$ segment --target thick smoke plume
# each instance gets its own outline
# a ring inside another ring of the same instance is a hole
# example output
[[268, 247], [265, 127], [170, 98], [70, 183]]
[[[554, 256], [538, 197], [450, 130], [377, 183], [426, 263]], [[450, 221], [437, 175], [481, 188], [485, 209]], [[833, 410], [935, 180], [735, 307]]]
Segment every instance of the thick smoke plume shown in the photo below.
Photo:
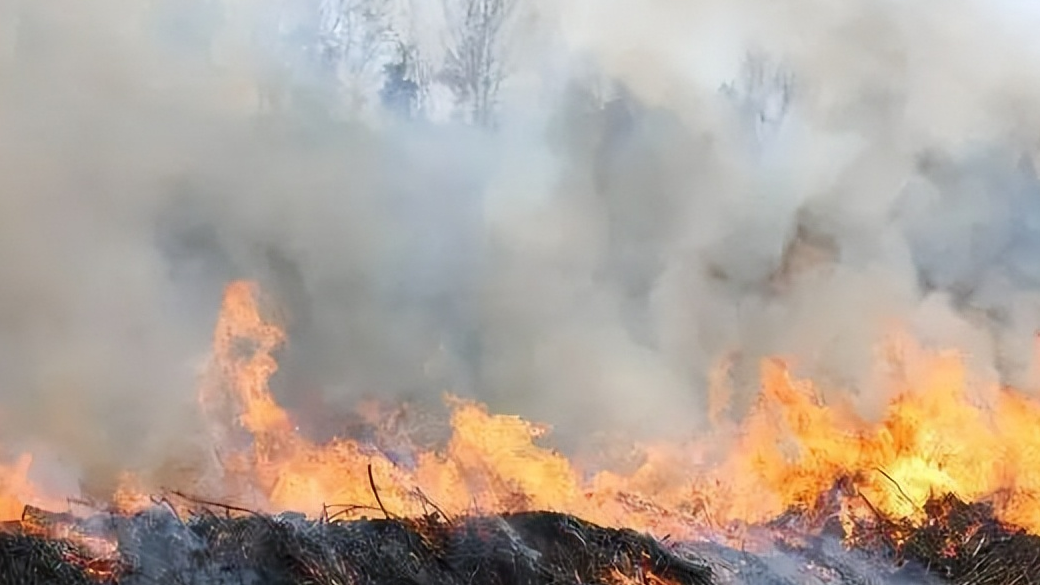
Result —
[[[1040, 130], [1040, 52], [1031, 36], [1040, 14], [1010, 1], [900, 2], [516, 0], [495, 28], [465, 19], [464, 4], [370, 2], [386, 12], [355, 45], [320, 43], [324, 2], [17, 0], [0, 6], [0, 275], [0, 401], [4, 445], [50, 449], [71, 480], [103, 481], [124, 467], [149, 469], [184, 447], [222, 285], [232, 278], [258, 278], [285, 306], [291, 339], [276, 386], [282, 401], [303, 414], [348, 407], [362, 395], [436, 400], [444, 390], [478, 397], [501, 409], [555, 423], [566, 439], [605, 429], [647, 434], [697, 431], [707, 423], [710, 379], [727, 362], [736, 417], [754, 395], [758, 359], [773, 354], [793, 356], [802, 371], [855, 394], [866, 414], [885, 400], [876, 367], [878, 343], [900, 327], [927, 343], [965, 350], [983, 388], [996, 380], [1035, 389], [1034, 337], [1040, 318], [1040, 191], [1034, 161]], [[482, 31], [492, 37], [490, 64], [465, 60]], [[329, 46], [345, 64], [329, 70]]]

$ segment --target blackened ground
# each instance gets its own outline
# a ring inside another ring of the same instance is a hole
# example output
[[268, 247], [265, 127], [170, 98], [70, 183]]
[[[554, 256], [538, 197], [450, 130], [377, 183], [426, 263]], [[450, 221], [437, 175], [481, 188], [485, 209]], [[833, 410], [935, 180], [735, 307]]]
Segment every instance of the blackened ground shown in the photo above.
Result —
[[235, 517], [206, 513], [183, 521], [162, 507], [135, 516], [94, 519], [90, 532], [118, 541], [119, 571], [90, 574], [90, 553], [67, 542], [35, 538], [15, 533], [0, 534], [0, 583], [63, 585], [101, 582], [138, 585], [157, 583], [212, 585], [282, 584], [423, 585], [555, 585], [593, 583], [656, 583], [680, 585], [710, 585], [711, 569], [695, 558], [681, 556], [652, 539], [631, 531], [605, 529], [566, 515], [542, 512], [446, 521], [437, 514], [415, 520], [389, 519], [314, 522], [290, 513], [277, 516], [249, 515]]
[[[965, 504], [949, 496], [927, 504], [928, 521], [918, 527], [883, 519], [860, 525], [848, 541], [857, 547], [851, 551], [833, 534], [803, 535], [793, 526], [748, 529], [746, 548], [707, 543], [668, 543], [632, 531], [603, 528], [565, 514], [539, 512], [447, 519], [435, 512], [418, 519], [309, 520], [297, 514], [266, 515], [206, 511], [183, 520], [163, 505], [133, 516], [101, 515], [72, 523], [68, 515], [51, 515], [76, 542], [26, 535], [25, 525], [46, 530], [47, 514], [35, 512], [29, 520], [0, 532], [0, 584], [63, 584], [284, 585], [712, 585], [1030, 585], [1040, 583], [1040, 539], [998, 522], [987, 505]], [[103, 554], [97, 542], [117, 542], [119, 552]]]

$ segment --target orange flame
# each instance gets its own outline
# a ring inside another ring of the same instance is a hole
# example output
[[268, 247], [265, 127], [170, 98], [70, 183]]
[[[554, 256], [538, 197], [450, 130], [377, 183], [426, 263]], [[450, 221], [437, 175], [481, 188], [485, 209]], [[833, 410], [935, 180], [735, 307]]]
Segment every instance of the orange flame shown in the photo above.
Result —
[[[255, 286], [236, 282], [229, 287], [216, 338], [216, 354], [226, 387], [239, 403], [241, 425], [254, 436], [253, 465], [246, 471], [263, 490], [271, 510], [294, 509], [318, 515], [334, 504], [357, 506], [345, 516], [370, 514], [381, 505], [397, 515], [421, 514], [427, 500], [449, 513], [535, 509], [570, 512], [603, 524], [690, 535], [706, 524], [766, 522], [793, 507], [809, 508], [839, 480], [849, 479], [860, 496], [876, 508], [896, 517], [916, 517], [929, 495], [949, 492], [970, 500], [1010, 492], [1000, 509], [1003, 518], [1040, 533], [1040, 509], [1032, 501], [1040, 486], [1040, 441], [1040, 405], [1023, 395], [1001, 390], [995, 403], [985, 408], [971, 402], [964, 360], [956, 353], [927, 353], [908, 343], [897, 347], [905, 372], [892, 380], [895, 396], [882, 422], [868, 424], [847, 407], [822, 405], [812, 382], [793, 378], [784, 362], [775, 359], [763, 363], [759, 404], [741, 424], [738, 442], [720, 464], [706, 465], [704, 444], [644, 446], [645, 463], [631, 474], [600, 472], [585, 480], [579, 468], [564, 456], [535, 442], [547, 429], [514, 416], [494, 415], [475, 403], [450, 398], [452, 436], [443, 451], [419, 453], [414, 469], [403, 469], [381, 453], [346, 438], [317, 446], [294, 433], [287, 414], [274, 401], [266, 382], [277, 366], [270, 354], [285, 339], [284, 332], [260, 318]], [[240, 338], [251, 342], [252, 354], [242, 355]], [[370, 467], [380, 497], [378, 502], [367, 474]], [[276, 454], [267, 450], [272, 442], [283, 446]], [[847, 505], [846, 514], [863, 509]]]
[[[837, 484], [843, 485], [841, 513], [846, 522], [873, 509], [898, 518], [920, 519], [928, 496], [952, 493], [967, 501], [993, 498], [999, 517], [1040, 535], [1040, 403], [1011, 389], [981, 389], [972, 385], [963, 357], [954, 352], [929, 352], [907, 342], [893, 343], [889, 384], [893, 397], [880, 421], [866, 421], [846, 404], [824, 404], [814, 383], [794, 377], [785, 361], [774, 359], [763, 362], [759, 402], [734, 432], [717, 419], [717, 433], [682, 444], [642, 445], [643, 463], [628, 474], [605, 471], [587, 474], [577, 463], [537, 442], [548, 429], [517, 417], [489, 413], [482, 405], [449, 397], [451, 435], [443, 449], [417, 452], [413, 467], [402, 466], [368, 444], [344, 438], [320, 445], [301, 436], [267, 384], [278, 367], [273, 354], [287, 339], [283, 330], [264, 317], [258, 287], [250, 282], [229, 284], [214, 335], [214, 366], [198, 392], [200, 403], [212, 424], [229, 498], [259, 494], [260, 502], [252, 507], [268, 511], [297, 510], [314, 516], [332, 514], [345, 518], [377, 514], [420, 515], [435, 507], [448, 514], [542, 509], [571, 513], [600, 524], [689, 537], [731, 526], [768, 521], [793, 508], [809, 510]], [[0, 487], [0, 513], [16, 516], [33, 489], [25, 480], [30, 459], [3, 473], [7, 483]], [[129, 478], [119, 498], [140, 501], [145, 488], [134, 486]], [[721, 458], [711, 456], [728, 432], [732, 441]]]
[[258, 293], [255, 284], [239, 281], [227, 286], [223, 305], [215, 330], [213, 343], [219, 374], [217, 385], [204, 385], [201, 398], [204, 406], [212, 400], [212, 391], [219, 389], [229, 391], [237, 406], [242, 409], [239, 420], [242, 426], [253, 434], [284, 434], [292, 429], [285, 411], [276, 404], [268, 388], [268, 380], [279, 368], [271, 353], [285, 341], [284, 331], [266, 321], [261, 315], [257, 297]]

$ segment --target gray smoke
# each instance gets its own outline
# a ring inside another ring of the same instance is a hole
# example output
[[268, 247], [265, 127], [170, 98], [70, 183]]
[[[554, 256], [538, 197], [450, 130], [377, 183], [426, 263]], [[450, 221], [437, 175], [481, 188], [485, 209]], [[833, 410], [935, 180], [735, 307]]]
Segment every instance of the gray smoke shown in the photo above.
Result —
[[494, 408], [555, 423], [565, 439], [605, 428], [648, 434], [697, 431], [705, 424], [708, 374], [721, 360], [732, 360], [738, 417], [755, 393], [758, 358], [774, 354], [796, 355], [804, 372], [856, 393], [865, 413], [876, 413], [885, 392], [874, 380], [874, 347], [896, 321], [928, 343], [964, 349], [979, 379], [1036, 387], [1033, 334], [1040, 323], [1040, 186], [1033, 163], [1040, 130], [1040, 55], [1029, 33], [1038, 16], [1010, 3], [957, 2], [653, 1], [521, 1], [497, 46], [504, 78], [490, 129], [436, 114], [463, 109], [438, 71], [452, 23], [401, 5], [392, 23], [413, 38], [425, 61], [410, 72], [425, 102], [409, 119], [394, 116], [363, 86], [342, 90], [307, 36], [314, 14], [285, 12], [283, 2], [164, 2], [23, 0], [4, 4], [0, 72], [0, 275], [0, 409], [5, 446], [48, 445], [61, 465], [99, 482], [121, 467], [160, 468], [190, 449], [195, 386], [224, 283], [233, 278], [258, 278], [287, 308], [291, 338], [276, 385], [281, 400], [306, 417], [346, 408], [363, 395], [436, 401], [443, 390], [482, 398]]

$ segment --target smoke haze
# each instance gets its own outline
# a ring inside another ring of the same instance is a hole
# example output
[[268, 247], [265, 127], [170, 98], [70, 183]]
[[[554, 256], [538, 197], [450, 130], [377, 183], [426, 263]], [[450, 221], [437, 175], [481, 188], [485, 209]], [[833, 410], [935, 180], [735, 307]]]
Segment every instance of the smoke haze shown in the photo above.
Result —
[[[884, 397], [875, 366], [877, 343], [898, 325], [930, 344], [963, 349], [979, 379], [1037, 388], [1033, 337], [1040, 320], [1040, 184], [1033, 164], [1040, 130], [1040, 53], [1030, 34], [1039, 16], [1017, 6], [970, 1], [863, 2], [660, 0], [521, 2], [499, 48], [508, 68], [493, 130], [451, 120], [443, 85], [430, 83], [426, 121], [393, 117], [373, 99], [360, 106], [335, 91], [276, 26], [294, 18], [280, 2], [166, 2], [22, 0], [0, 7], [0, 223], [0, 409], [5, 446], [46, 445], [77, 474], [102, 478], [121, 467], [146, 467], [182, 447], [223, 284], [234, 278], [257, 278], [288, 308], [290, 339], [276, 385], [283, 402], [303, 412], [348, 406], [363, 395], [437, 399], [444, 390], [480, 397], [493, 408], [552, 422], [566, 436], [617, 426], [638, 434], [695, 431], [707, 423], [709, 375], [728, 360], [738, 416], [754, 394], [759, 357], [793, 355], [802, 372], [855, 392], [864, 413], [876, 412]], [[441, 61], [448, 16], [399, 8], [395, 17], [435, 66]], [[278, 99], [293, 104], [273, 114], [258, 111]]]

